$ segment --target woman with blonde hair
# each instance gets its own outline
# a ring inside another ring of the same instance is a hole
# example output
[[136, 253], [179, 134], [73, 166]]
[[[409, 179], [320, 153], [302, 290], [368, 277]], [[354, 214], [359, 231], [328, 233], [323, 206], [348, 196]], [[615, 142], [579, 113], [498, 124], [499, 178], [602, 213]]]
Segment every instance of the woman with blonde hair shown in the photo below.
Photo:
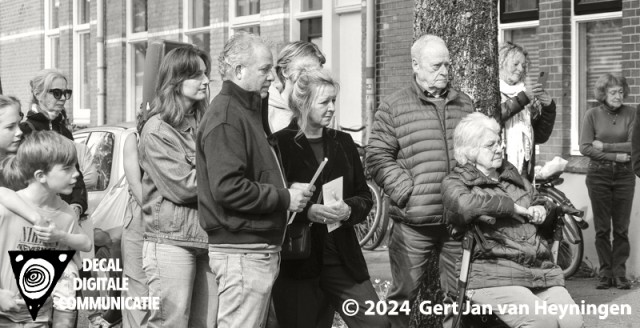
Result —
[[322, 67], [326, 61], [325, 57], [318, 47], [314, 43], [303, 41], [296, 41], [288, 44], [280, 51], [275, 68], [277, 79], [282, 88], [278, 89], [273, 82], [269, 92], [269, 105], [268, 116], [269, 130], [274, 133], [288, 126], [290, 123], [294, 114], [288, 104], [289, 100], [295, 81], [294, 77], [298, 75], [301, 70], [308, 69], [317, 69]]
[[[280, 149], [285, 176], [288, 181], [309, 182], [324, 158], [328, 160], [320, 176], [315, 183], [316, 191], [305, 209], [294, 218], [296, 222], [310, 225], [310, 256], [303, 259], [282, 259], [280, 273], [274, 285], [273, 296], [278, 322], [282, 328], [307, 327], [331, 327], [333, 309], [337, 310], [349, 327], [388, 327], [387, 317], [383, 315], [366, 316], [364, 312], [368, 300], [377, 303], [379, 299], [371, 283], [369, 273], [353, 227], [365, 219], [372, 205], [372, 197], [367, 185], [359, 155], [350, 134], [328, 128], [333, 118], [338, 90], [338, 85], [326, 70], [301, 70], [294, 78], [289, 104], [293, 112], [293, 119], [287, 127], [273, 135]], [[322, 185], [342, 177], [342, 199], [322, 199]], [[342, 303], [350, 299], [357, 301], [361, 310], [353, 315], [345, 314]]]
[[530, 181], [533, 181], [535, 161], [535, 145], [545, 143], [551, 135], [555, 121], [556, 111], [555, 103], [540, 83], [533, 83], [526, 79], [530, 63], [528, 52], [522, 47], [509, 41], [500, 45], [499, 50], [499, 69], [501, 100], [501, 117], [504, 128], [505, 154], [507, 160], [514, 165], [519, 172]]

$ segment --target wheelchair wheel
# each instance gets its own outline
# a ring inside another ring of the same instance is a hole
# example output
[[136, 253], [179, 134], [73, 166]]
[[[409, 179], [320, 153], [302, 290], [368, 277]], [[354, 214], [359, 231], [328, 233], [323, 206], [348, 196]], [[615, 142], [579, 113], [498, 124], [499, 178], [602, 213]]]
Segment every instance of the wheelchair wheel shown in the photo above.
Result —
[[[584, 251], [584, 241], [582, 231], [577, 225], [574, 219], [571, 215], [566, 214], [563, 218], [564, 222], [563, 231], [563, 239], [560, 243], [558, 250], [557, 264], [560, 266], [563, 271], [565, 278], [569, 278], [577, 272], [581, 265]], [[573, 206], [570, 201], [559, 192], [554, 190], [540, 190], [541, 195], [557, 204]]]
[[362, 222], [354, 226], [355, 231], [361, 247], [367, 250], [372, 250], [378, 247], [384, 238], [387, 229], [388, 223], [387, 207], [384, 203], [389, 202], [383, 196], [379, 187], [373, 181], [367, 181], [367, 185], [372, 194], [373, 202], [373, 206], [366, 219]]

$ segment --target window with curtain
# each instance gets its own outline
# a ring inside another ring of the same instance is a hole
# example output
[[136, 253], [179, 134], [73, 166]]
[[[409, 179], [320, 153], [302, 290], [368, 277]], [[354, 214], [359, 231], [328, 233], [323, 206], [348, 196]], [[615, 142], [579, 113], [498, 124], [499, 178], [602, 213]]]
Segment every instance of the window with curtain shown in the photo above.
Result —
[[185, 24], [187, 28], [184, 33], [187, 38], [187, 42], [194, 44], [199, 48], [207, 52], [211, 52], [210, 16], [210, 0], [189, 0], [187, 9], [188, 15]]
[[522, 21], [537, 20], [539, 15], [539, 0], [500, 0], [499, 8], [500, 12], [500, 22], [503, 23], [519, 22]]
[[236, 17], [253, 15], [261, 13], [260, 12], [260, 0], [236, 0]]
[[527, 76], [535, 81], [540, 70], [539, 61], [539, 41], [536, 27], [532, 27], [530, 28], [525, 28], [506, 30], [504, 31], [505, 41], [510, 41], [523, 47], [528, 53], [530, 64]]
[[602, 20], [586, 22], [578, 24], [578, 42], [579, 68], [579, 98], [578, 119], [580, 132], [582, 120], [586, 111], [591, 108], [598, 105], [593, 92], [597, 80], [603, 73], [610, 73], [620, 75], [622, 71], [622, 67], [621, 63], [622, 59], [622, 19], [618, 18], [616, 19]]
[[622, 0], [574, 0], [574, 12], [576, 15], [591, 14], [597, 13], [608, 12], [620, 11], [622, 8]]

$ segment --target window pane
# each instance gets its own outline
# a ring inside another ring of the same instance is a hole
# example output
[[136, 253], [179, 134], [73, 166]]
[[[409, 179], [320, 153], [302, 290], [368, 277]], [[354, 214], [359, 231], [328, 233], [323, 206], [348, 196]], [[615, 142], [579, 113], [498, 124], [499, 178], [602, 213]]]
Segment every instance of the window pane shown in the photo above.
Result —
[[90, 4], [91, 4], [90, 0], [78, 0], [78, 24], [82, 24], [89, 23], [90, 21]]
[[611, 0], [580, 0], [579, 3], [580, 4], [596, 3], [601, 2], [607, 2]]
[[91, 52], [90, 33], [84, 33], [80, 35], [80, 54], [79, 63], [80, 75], [81, 79], [78, 92], [78, 98], [80, 102], [79, 107], [82, 109], [90, 109], [91, 102], [90, 81], [90, 77], [91, 67], [90, 63], [91, 57]]
[[60, 0], [50, 0], [50, 9], [51, 7], [50, 14], [50, 28], [52, 29], [59, 28], [59, 18], [58, 20], [59, 14], [60, 4]]
[[307, 19], [300, 21], [300, 40], [305, 41], [312, 42], [320, 47], [322, 42], [322, 17]]
[[302, 3], [302, 11], [308, 11], [317, 10], [321, 10], [322, 8], [322, 0], [303, 0]]
[[52, 67], [56, 68], [60, 67], [59, 56], [60, 43], [60, 39], [59, 36], [54, 36], [56, 37], [51, 37], [50, 42], [51, 40], [51, 63]]
[[210, 25], [210, 0], [190, 0], [189, 24], [189, 28], [195, 28], [202, 27]]
[[526, 0], [502, 0], [505, 1], [505, 11], [508, 12], [512, 12], [532, 10], [537, 10], [538, 8], [538, 1]]
[[258, 25], [255, 25], [251, 26], [247, 26], [234, 29], [236, 31], [243, 31], [252, 33], [258, 35], [260, 35], [260, 26]]
[[210, 34], [211, 33], [207, 32], [205, 33], [201, 33], [188, 35], [189, 41], [189, 42], [193, 44], [202, 50], [203, 50], [210, 53]]
[[528, 53], [530, 61], [530, 65], [528, 71], [528, 76], [534, 81], [536, 80], [540, 70], [539, 63], [539, 49], [537, 32], [535, 27], [533, 28], [528, 28], [509, 30], [505, 30], [505, 41], [510, 41], [523, 47]]
[[133, 0], [133, 28], [132, 32], [134, 33], [139, 32], [143, 32], [148, 30], [147, 21], [147, 0]]
[[236, 3], [236, 15], [237, 17], [250, 15], [259, 14], [260, 12], [260, 0], [237, 0]]
[[144, 66], [146, 54], [147, 46], [147, 42], [134, 43], [134, 64], [135, 104], [136, 109], [140, 108], [140, 104], [142, 103], [143, 93], [143, 88]]
[[93, 164], [95, 165], [98, 175], [96, 186], [94, 190], [89, 190], [87, 191], [95, 191], [95, 190], [102, 191], [108, 187], [110, 178], [113, 159], [114, 138], [112, 133], [104, 132], [92, 132], [87, 142], [87, 146], [93, 159]]
[[585, 112], [590, 108], [598, 105], [593, 92], [597, 80], [603, 73], [611, 73], [615, 75], [621, 74], [622, 70], [621, 62], [622, 60], [622, 32], [621, 28], [622, 24], [622, 19], [614, 19], [582, 23], [579, 28], [580, 36], [579, 56], [580, 58], [580, 76], [579, 99], [580, 103], [579, 110], [579, 122], [581, 122]]

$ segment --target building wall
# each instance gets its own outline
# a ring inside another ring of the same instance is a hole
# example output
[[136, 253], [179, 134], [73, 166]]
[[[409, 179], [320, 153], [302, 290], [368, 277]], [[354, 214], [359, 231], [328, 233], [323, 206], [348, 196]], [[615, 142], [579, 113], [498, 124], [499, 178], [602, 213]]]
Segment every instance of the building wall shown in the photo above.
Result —
[[547, 83], [547, 91], [556, 103], [556, 121], [552, 135], [546, 143], [538, 147], [539, 153], [538, 160], [547, 161], [560, 154], [568, 155], [570, 149], [571, 135], [571, 14], [571, 0], [566, 1], [548, 0], [539, 0], [539, 22], [538, 31], [540, 67], [540, 71], [547, 71], [549, 75]]
[[413, 42], [413, 16], [414, 1], [410, 0], [380, 0], [376, 2], [376, 30], [377, 34], [375, 50], [376, 54], [376, 96], [378, 104], [385, 97], [402, 88], [410, 85], [412, 73], [411, 65], [410, 48]]
[[17, 1], [6, 1], [1, 4], [0, 17], [0, 77], [4, 94], [17, 96], [22, 102], [23, 111], [26, 111], [30, 98], [29, 87], [29, 79], [42, 67], [44, 60], [42, 17], [33, 13], [43, 13], [43, 1], [31, 1], [27, 2]]

